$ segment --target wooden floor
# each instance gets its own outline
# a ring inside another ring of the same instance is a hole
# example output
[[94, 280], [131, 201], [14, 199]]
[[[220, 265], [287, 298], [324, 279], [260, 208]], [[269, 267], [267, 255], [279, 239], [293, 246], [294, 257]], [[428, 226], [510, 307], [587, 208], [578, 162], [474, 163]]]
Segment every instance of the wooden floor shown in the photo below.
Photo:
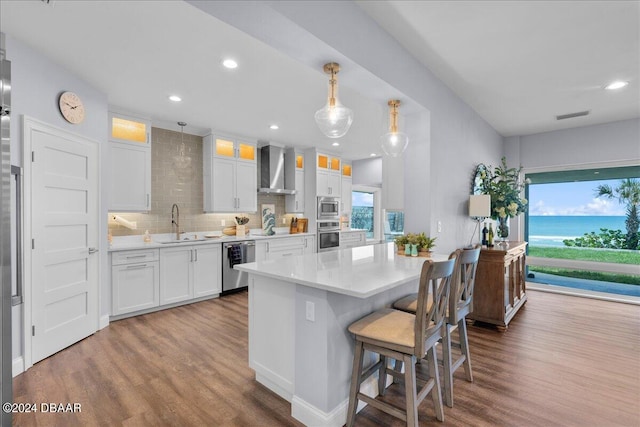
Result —
[[[115, 322], [94, 335], [40, 362], [14, 380], [14, 401], [19, 402], [81, 403], [83, 412], [74, 414], [44, 413], [14, 415], [14, 426], [163, 426], [280, 426], [299, 425], [290, 415], [290, 405], [254, 381], [247, 359], [247, 293], [240, 293], [221, 298]], [[436, 422], [431, 400], [427, 399], [419, 406], [420, 425], [457, 426], [640, 426], [640, 306], [630, 305], [531, 291], [527, 303], [514, 319], [505, 334], [487, 327], [469, 326], [474, 383], [466, 383], [461, 370], [456, 373], [454, 383], [454, 408], [445, 408], [445, 423]], [[357, 417], [357, 426], [402, 426], [402, 422], [371, 408], [365, 408]], [[401, 386], [392, 384], [385, 398], [397, 404], [404, 402]]]

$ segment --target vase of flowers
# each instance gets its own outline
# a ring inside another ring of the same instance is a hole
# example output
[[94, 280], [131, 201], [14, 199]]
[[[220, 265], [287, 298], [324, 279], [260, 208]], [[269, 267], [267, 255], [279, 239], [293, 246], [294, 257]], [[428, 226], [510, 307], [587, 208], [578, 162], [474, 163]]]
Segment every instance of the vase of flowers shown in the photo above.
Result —
[[503, 242], [507, 240], [509, 235], [509, 219], [517, 216], [526, 211], [528, 202], [525, 198], [521, 197], [522, 191], [528, 181], [519, 179], [522, 168], [508, 168], [506, 164], [506, 158], [502, 157], [500, 166], [493, 168], [487, 168], [481, 179], [480, 189], [483, 194], [487, 194], [491, 196], [491, 218], [498, 221], [496, 234]]

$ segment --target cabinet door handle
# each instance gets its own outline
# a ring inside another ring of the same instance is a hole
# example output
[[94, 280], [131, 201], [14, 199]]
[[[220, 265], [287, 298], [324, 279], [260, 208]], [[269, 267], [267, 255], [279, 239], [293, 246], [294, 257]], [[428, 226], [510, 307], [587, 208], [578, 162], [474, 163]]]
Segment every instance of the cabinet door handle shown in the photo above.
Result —
[[266, 246], [266, 251], [267, 253], [270, 252], [269, 244], [267, 241]]
[[88, 248], [88, 253], [91, 254], [95, 253], [99, 251], [99, 249], [93, 247], [89, 247], [91, 248]]
[[283, 256], [281, 257], [290, 256], [292, 255], [292, 253], [285, 253], [281, 255]]
[[128, 270], [139, 269], [146, 268], [147, 266], [147, 264], [137, 264], [133, 265], [129, 265], [125, 268]]
[[149, 210], [150, 208], [150, 195], [151, 194], [147, 193], [146, 198], [146, 206]]
[[194, 261], [197, 262], [198, 260], [198, 253], [196, 248], [194, 251], [195, 258]]
[[143, 258], [147, 256], [148, 255], [144, 254], [143, 255], [127, 256], [126, 258], [128, 259]]

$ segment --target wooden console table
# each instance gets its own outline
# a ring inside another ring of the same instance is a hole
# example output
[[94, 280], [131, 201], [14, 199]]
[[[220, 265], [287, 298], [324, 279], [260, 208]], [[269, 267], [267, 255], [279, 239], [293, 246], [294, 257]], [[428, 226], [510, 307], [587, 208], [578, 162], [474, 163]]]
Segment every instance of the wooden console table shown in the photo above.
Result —
[[504, 332], [512, 318], [527, 300], [525, 285], [525, 253], [527, 242], [511, 241], [506, 245], [497, 244], [491, 248], [482, 249], [480, 254], [473, 297], [473, 311], [468, 315], [469, 319], [495, 324], [500, 331]]

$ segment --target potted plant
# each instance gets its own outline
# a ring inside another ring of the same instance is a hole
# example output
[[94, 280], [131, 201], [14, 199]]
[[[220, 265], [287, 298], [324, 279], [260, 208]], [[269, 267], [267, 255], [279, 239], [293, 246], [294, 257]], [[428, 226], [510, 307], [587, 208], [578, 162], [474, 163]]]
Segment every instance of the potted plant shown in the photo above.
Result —
[[403, 254], [404, 254], [405, 246], [408, 242], [408, 236], [404, 235], [399, 235], [401, 236], [397, 236], [394, 240], [395, 244], [396, 244], [398, 253]]
[[491, 196], [491, 218], [498, 221], [497, 232], [497, 236], [506, 241], [509, 233], [508, 219], [517, 216], [525, 211], [527, 207], [527, 200], [521, 196], [524, 188], [528, 181], [519, 179], [522, 168], [508, 168], [506, 164], [506, 158], [502, 157], [500, 166], [496, 167], [492, 170], [489, 167], [480, 177], [481, 181], [480, 190], [483, 194], [487, 194]]
[[423, 231], [417, 237], [417, 243], [419, 247], [419, 252], [420, 256], [429, 257], [431, 254], [431, 250], [435, 245], [436, 237], [432, 238], [427, 236]]

